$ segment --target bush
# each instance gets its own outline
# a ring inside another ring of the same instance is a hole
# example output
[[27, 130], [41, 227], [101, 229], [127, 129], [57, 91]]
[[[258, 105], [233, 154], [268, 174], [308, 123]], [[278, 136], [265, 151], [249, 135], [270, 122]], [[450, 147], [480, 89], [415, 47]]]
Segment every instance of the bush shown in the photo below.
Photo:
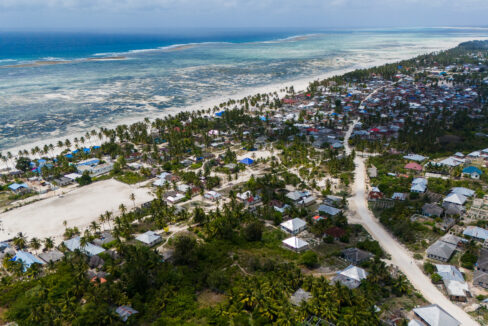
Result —
[[334, 242], [334, 238], [331, 236], [329, 235], [325, 237], [324, 236], [323, 240], [325, 243], [332, 244]]
[[357, 248], [368, 251], [379, 257], [383, 257], [384, 253], [381, 247], [377, 241], [373, 240], [365, 240], [357, 243]]
[[433, 283], [438, 283], [442, 281], [442, 277], [439, 274], [435, 273], [433, 275], [432, 273], [431, 279]]
[[78, 182], [80, 186], [84, 186], [92, 183], [92, 180], [88, 172], [89, 171], [85, 171], [82, 176], [76, 179], [76, 182]]
[[308, 267], [309, 268], [313, 268], [317, 266], [318, 264], [318, 258], [315, 252], [311, 251], [307, 251], [301, 255], [300, 263]]
[[263, 232], [263, 223], [260, 221], [254, 221], [244, 228], [243, 233], [244, 231], [244, 236], [247, 241], [261, 241]]
[[470, 251], [466, 251], [461, 257], [462, 268], [463, 267], [469, 269], [474, 269], [474, 266], [477, 261], [478, 257], [473, 253]]
[[427, 262], [425, 263], [424, 263], [423, 267], [425, 272], [429, 275], [433, 274], [435, 271], [435, 266], [431, 263]]
[[413, 256], [413, 258], [417, 260], [421, 260], [423, 259], [423, 255], [419, 253], [415, 253]]

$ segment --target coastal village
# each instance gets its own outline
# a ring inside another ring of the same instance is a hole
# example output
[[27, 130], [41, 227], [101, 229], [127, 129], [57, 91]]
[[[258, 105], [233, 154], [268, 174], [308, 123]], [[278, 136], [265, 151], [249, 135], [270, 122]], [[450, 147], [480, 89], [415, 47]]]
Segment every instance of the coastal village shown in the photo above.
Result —
[[[46, 278], [50, 284], [61, 268], [78, 270], [86, 292], [73, 293], [76, 299], [67, 310], [78, 312], [73, 317], [110, 318], [110, 324], [150, 324], [149, 313], [162, 314], [159, 324], [209, 323], [220, 324], [227, 319], [244, 326], [251, 316], [256, 324], [302, 325], [488, 325], [488, 128], [486, 124], [488, 89], [488, 54], [486, 43], [472, 42], [452, 50], [311, 83], [306, 91], [298, 92], [291, 87], [278, 92], [229, 101], [211, 109], [181, 113], [174, 117], [143, 121], [133, 125], [88, 132], [82, 137], [17, 153], [2, 153], [0, 192], [0, 237], [1, 279], [9, 298], [16, 296], [23, 287], [35, 293], [24, 302], [12, 305], [0, 298], [0, 307], [6, 311], [0, 321], [33, 324], [47, 317], [48, 308], [29, 307], [60, 291], [61, 287], [46, 295], [35, 282]], [[151, 292], [158, 303], [141, 300], [141, 293]], [[195, 288], [183, 281], [185, 273], [192, 275]], [[280, 275], [269, 280], [264, 272]], [[183, 302], [191, 307], [192, 313], [181, 307]], [[109, 296], [104, 289], [117, 291]], [[59, 318], [68, 318], [59, 310]]]

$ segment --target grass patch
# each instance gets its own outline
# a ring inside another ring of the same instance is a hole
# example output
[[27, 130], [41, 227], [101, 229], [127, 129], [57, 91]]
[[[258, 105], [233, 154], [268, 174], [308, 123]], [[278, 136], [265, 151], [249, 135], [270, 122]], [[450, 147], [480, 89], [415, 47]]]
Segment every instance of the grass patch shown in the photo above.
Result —
[[137, 173], [129, 171], [123, 174], [115, 176], [115, 179], [121, 182], [128, 184], [134, 184], [145, 181], [146, 179], [146, 177]]

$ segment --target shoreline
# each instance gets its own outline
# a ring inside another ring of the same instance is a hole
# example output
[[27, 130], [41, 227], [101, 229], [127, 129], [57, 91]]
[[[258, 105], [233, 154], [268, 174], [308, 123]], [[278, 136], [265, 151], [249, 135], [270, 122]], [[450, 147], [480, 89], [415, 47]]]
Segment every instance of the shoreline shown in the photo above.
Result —
[[[390, 60], [384, 59], [380, 59], [367, 63], [357, 64], [347, 68], [338, 69], [313, 76], [303, 77], [298, 79], [253, 87], [244, 87], [239, 89], [235, 92], [198, 102], [190, 105], [178, 107], [173, 106], [165, 109], [159, 112], [148, 111], [146, 116], [141, 115], [121, 118], [115, 122], [109, 123], [99, 126], [88, 126], [81, 131], [71, 131], [67, 130], [62, 136], [50, 137], [48, 136], [42, 140], [30, 142], [28, 144], [18, 145], [8, 148], [0, 149], [0, 152], [4, 154], [11, 152], [14, 160], [20, 150], [29, 150], [37, 146], [41, 148], [47, 144], [53, 144], [55, 147], [53, 152], [47, 155], [48, 157], [55, 156], [62, 152], [65, 148], [58, 148], [56, 145], [59, 140], [63, 141], [68, 138], [72, 141], [76, 137], [80, 138], [90, 131], [94, 129], [98, 131], [101, 127], [112, 129], [119, 125], [125, 124], [128, 125], [141, 121], [147, 117], [151, 120], [173, 116], [181, 112], [194, 112], [200, 110], [206, 110], [229, 100], [239, 100], [245, 97], [257, 94], [272, 93], [277, 92], [279, 97], [285, 94], [279, 90], [292, 86], [298, 92], [306, 89], [311, 82], [342, 75], [360, 69], [365, 69], [401, 61], [413, 58], [419, 55], [450, 49], [462, 43], [473, 39], [471, 36], [454, 40], [449, 45], [441, 46], [435, 50], [415, 55], [403, 55], [399, 54], [397, 58]], [[85, 146], [90, 146], [99, 145], [107, 140], [97, 138], [85, 143]], [[7, 167], [3, 161], [0, 161], [0, 170]], [[479, 37], [478, 40], [486, 40], [488, 37]], [[9, 166], [12, 166], [12, 161], [8, 161]], [[29, 153], [28, 157], [33, 157]], [[71, 149], [75, 149], [72, 145]]]

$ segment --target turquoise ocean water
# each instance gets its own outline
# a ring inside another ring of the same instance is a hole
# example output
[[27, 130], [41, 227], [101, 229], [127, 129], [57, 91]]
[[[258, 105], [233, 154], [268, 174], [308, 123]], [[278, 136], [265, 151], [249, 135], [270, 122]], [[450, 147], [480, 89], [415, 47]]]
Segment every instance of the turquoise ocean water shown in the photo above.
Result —
[[226, 96], [270, 84], [289, 82], [361, 65], [369, 65], [379, 60], [392, 61], [453, 46], [465, 39], [479, 39], [488, 37], [488, 29], [441, 29], [375, 30], [329, 31], [325, 30], [268, 30], [264, 31], [238, 30], [173, 31], [169, 33], [134, 34], [36, 33], [0, 33], [0, 150], [37, 141], [59, 137], [115, 123], [128, 118], [155, 117], [169, 107], [183, 107], [214, 98]]

